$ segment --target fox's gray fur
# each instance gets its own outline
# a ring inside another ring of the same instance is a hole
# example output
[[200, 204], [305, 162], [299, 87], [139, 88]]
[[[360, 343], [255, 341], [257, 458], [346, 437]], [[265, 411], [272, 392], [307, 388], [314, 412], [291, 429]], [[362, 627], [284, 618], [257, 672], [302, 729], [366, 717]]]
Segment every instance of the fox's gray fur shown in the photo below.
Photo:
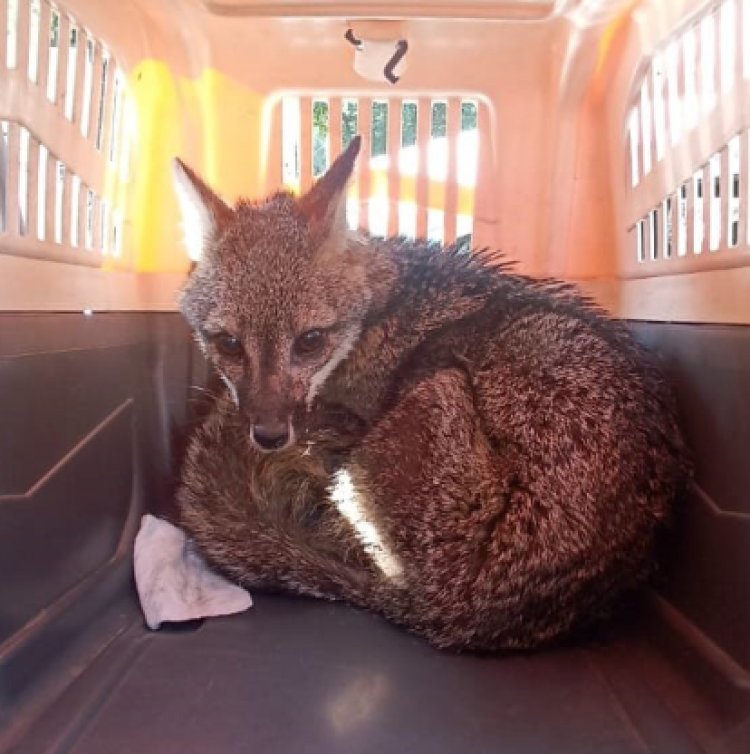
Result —
[[[177, 168], [185, 208], [197, 212], [206, 241], [203, 259], [186, 286], [181, 309], [230, 388], [191, 439], [178, 496], [182, 523], [214, 566], [245, 585], [350, 601], [377, 611], [443, 647], [489, 650], [536, 647], [607, 611], [619, 595], [644, 581], [650, 570], [654, 539], [690, 471], [670, 392], [658, 370], [625, 329], [561, 283], [520, 277], [485, 254], [402, 240], [363, 240], [346, 233], [342, 214], [343, 192], [359, 146], [357, 140], [305, 198], [279, 193], [264, 202], [227, 207], [184, 165]], [[253, 423], [270, 411], [294, 428], [285, 449], [263, 453], [251, 438]], [[307, 360], [293, 357], [295, 336], [312, 328], [326, 331], [323, 351]], [[242, 344], [242, 354], [228, 359], [214, 348], [218, 332], [228, 332]], [[377, 533], [355, 530], [351, 501]]]

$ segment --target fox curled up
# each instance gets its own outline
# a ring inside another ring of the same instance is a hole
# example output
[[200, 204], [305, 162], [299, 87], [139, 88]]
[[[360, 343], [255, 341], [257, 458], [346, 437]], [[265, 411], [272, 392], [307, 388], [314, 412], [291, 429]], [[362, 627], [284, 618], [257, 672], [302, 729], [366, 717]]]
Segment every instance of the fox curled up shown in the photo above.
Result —
[[622, 594], [645, 581], [652, 567], [654, 539], [691, 472], [669, 388], [654, 363], [624, 329], [562, 282], [525, 279], [486, 253], [399, 239], [373, 240], [347, 230], [344, 192], [361, 143], [356, 137], [319, 182], [301, 199], [285, 192], [230, 208], [186, 165], [176, 162], [175, 178], [189, 243], [200, 246], [201, 260], [185, 286], [180, 306], [198, 341], [228, 388], [190, 440], [177, 495], [182, 523], [211, 564], [245, 586], [344, 600], [376, 611], [443, 648], [489, 650], [537, 647], [605, 614]]

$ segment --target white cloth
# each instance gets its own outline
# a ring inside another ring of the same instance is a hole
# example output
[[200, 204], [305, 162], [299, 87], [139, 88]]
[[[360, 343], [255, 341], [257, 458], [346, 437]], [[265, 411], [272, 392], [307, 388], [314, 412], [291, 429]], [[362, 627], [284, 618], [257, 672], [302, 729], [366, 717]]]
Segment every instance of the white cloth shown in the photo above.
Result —
[[165, 621], [183, 621], [242, 612], [252, 606], [252, 598], [248, 592], [211, 570], [182, 530], [166, 521], [148, 514], [143, 516], [140, 529], [135, 539], [134, 558], [135, 581], [141, 605], [148, 627], [155, 630]]

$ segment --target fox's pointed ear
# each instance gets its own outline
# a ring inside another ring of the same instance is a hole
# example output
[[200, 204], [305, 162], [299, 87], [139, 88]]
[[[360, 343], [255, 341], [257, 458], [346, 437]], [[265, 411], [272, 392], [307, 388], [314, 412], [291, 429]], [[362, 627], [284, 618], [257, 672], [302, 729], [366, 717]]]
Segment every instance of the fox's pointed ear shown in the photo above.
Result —
[[206, 247], [232, 218], [233, 210], [188, 166], [178, 158], [174, 158], [172, 166], [172, 174], [181, 214], [184, 234], [184, 242], [190, 258], [195, 262], [203, 258]]
[[358, 134], [351, 141], [344, 152], [337, 158], [326, 173], [313, 187], [309, 192], [300, 199], [298, 205], [301, 212], [307, 219], [311, 227], [322, 235], [328, 236], [346, 232], [346, 188], [352, 173], [356, 159], [361, 147], [361, 138]]

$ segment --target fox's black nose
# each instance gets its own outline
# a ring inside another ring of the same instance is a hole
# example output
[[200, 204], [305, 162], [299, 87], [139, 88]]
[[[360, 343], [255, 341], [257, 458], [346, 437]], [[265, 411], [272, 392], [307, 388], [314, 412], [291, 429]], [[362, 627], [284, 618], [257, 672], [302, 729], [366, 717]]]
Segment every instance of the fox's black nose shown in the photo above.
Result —
[[284, 447], [289, 443], [290, 438], [289, 423], [283, 423], [257, 423], [253, 425], [252, 432], [253, 439], [261, 449], [268, 451], [278, 450]]

